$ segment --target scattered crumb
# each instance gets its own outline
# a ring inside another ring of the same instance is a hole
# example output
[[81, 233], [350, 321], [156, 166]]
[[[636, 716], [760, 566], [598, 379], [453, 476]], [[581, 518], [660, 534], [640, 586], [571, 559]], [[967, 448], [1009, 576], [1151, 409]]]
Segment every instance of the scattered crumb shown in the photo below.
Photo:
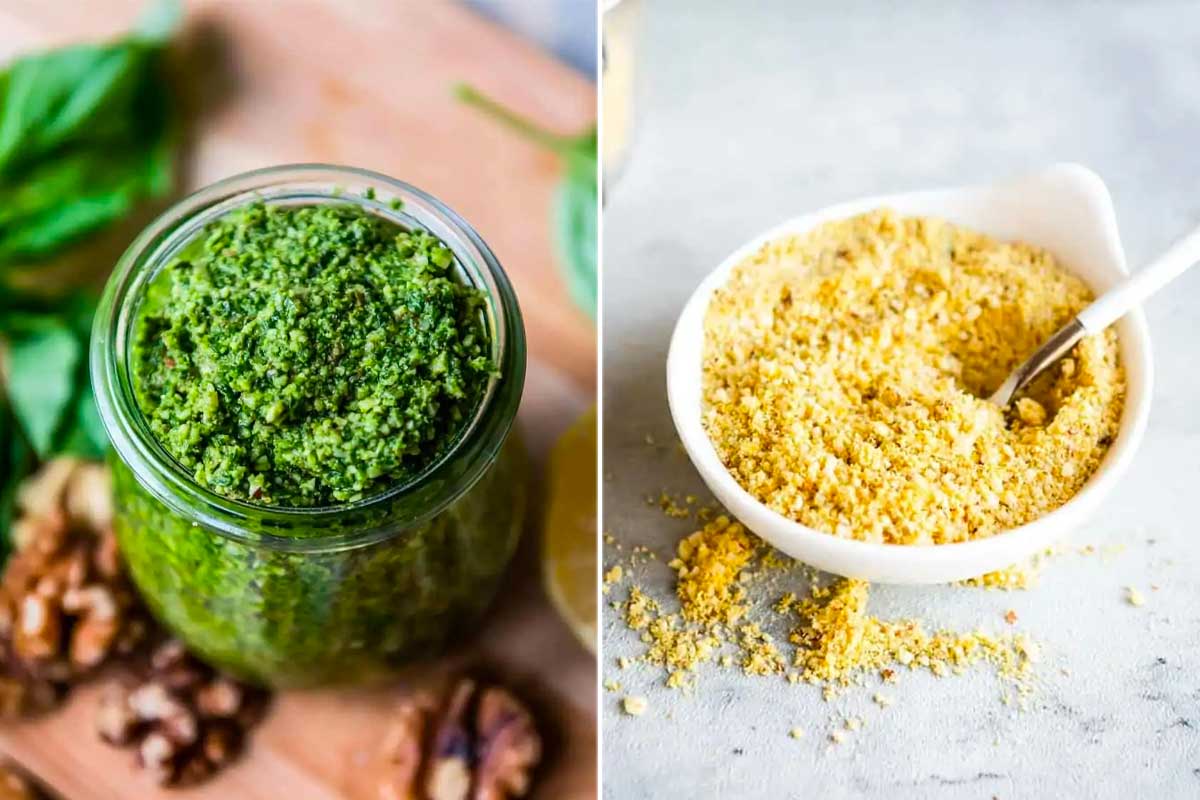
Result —
[[798, 727], [792, 727], [789, 732], [789, 736], [794, 739], [799, 739], [804, 737], [805, 732], [802, 728]]
[[666, 681], [666, 687], [676, 689], [682, 689], [690, 692], [695, 686], [695, 678], [683, 669], [679, 669], [670, 673]]
[[811, 597], [797, 604], [802, 623], [792, 632], [791, 641], [797, 645], [796, 660], [805, 680], [818, 683], [847, 685], [861, 681], [863, 673], [883, 670], [894, 663], [914, 669], [926, 668], [940, 677], [957, 668], [984, 662], [992, 664], [1001, 676], [1012, 680], [1025, 689], [1029, 683], [1029, 665], [1036, 657], [1028, 653], [1036, 647], [1027, 637], [992, 636], [982, 631], [963, 633], [944, 631], [929, 634], [918, 619], [884, 621], [867, 614], [868, 586], [865, 582], [845, 579], [828, 588], [814, 587]]
[[780, 673], [785, 670], [785, 660], [778, 650], [771, 635], [763, 631], [757, 623], [740, 626], [739, 642], [743, 655], [742, 668], [747, 675], [767, 675]]
[[1126, 588], [1127, 594], [1127, 601], [1131, 606], [1140, 607], [1144, 605], [1146, 601], [1145, 596], [1137, 589], [1131, 586]]
[[628, 668], [631, 664], [630, 659], [626, 657], [619, 657], [617, 660], [617, 664], [619, 668], [623, 670]]
[[973, 587], [1008, 591], [1017, 590], [1026, 590], [1035, 584], [1040, 573], [1042, 565], [1040, 558], [1036, 557], [1024, 565], [1015, 565], [961, 581], [960, 585]]
[[745, 591], [740, 584], [741, 575], [760, 547], [760, 541], [727, 516], [720, 516], [680, 542], [677, 557], [668, 564], [677, 572], [676, 593], [681, 603], [683, 615], [691, 622], [732, 625], [742, 617], [746, 610], [744, 603]]
[[640, 630], [647, 628], [655, 618], [659, 609], [658, 603], [637, 586], [630, 587], [628, 599], [625, 604], [624, 618], [626, 623], [631, 629]]
[[685, 519], [691, 517], [691, 510], [684, 505], [679, 504], [676, 500], [664, 491], [660, 495], [657, 501], [658, 506], [666, 516], [677, 519]]
[[625, 713], [632, 716], [640, 716], [644, 714], [648, 708], [648, 702], [646, 698], [641, 696], [626, 696], [622, 701], [622, 707]]
[[621, 691], [622, 687], [621, 683], [615, 680], [605, 680], [604, 686], [605, 690], [611, 692], [617, 692]]
[[624, 575], [624, 571], [621, 565], [617, 564], [604, 573], [603, 578], [603, 587], [602, 591], [606, 594], [610, 592], [612, 586], [620, 582]]
[[829, 735], [830, 740], [835, 744], [839, 744], [845, 741], [847, 735], [841, 730], [834, 730]]
[[882, 708], [890, 707], [894, 702], [892, 698], [881, 693], [876, 692], [873, 696], [873, 701]]
[[1004, 613], [1004, 618], [1005, 622], [1011, 625], [1015, 624], [1018, 620], [1018, 616], [1014, 609], [1009, 609]]

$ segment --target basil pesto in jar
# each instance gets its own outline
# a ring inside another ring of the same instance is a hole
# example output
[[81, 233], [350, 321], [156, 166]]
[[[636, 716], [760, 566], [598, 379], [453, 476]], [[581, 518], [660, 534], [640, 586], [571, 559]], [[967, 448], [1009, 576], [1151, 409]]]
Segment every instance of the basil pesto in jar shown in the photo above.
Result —
[[125, 254], [107, 287], [93, 334], [92, 370], [98, 405], [114, 446], [115, 528], [131, 574], [155, 615], [207, 660], [249, 680], [280, 687], [367, 681], [410, 659], [433, 655], [485, 609], [516, 544], [524, 512], [523, 453], [509, 434], [521, 394], [525, 363], [523, 331], [515, 296], [500, 266], [476, 233], [450, 209], [413, 187], [369, 172], [313, 165], [269, 169], [229, 179], [189, 197], [150, 226]]

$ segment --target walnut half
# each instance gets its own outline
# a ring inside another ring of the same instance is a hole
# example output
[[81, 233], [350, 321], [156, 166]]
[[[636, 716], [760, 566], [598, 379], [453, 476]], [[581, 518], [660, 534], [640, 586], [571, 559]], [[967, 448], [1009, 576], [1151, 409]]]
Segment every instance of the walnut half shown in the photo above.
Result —
[[191, 656], [177, 640], [170, 640], [153, 649], [143, 673], [130, 685], [108, 685], [96, 710], [95, 725], [102, 740], [115, 746], [136, 746], [138, 764], [163, 785], [186, 785], [204, 780], [232, 761], [241, 749], [249, 729], [260, 720], [265, 694], [218, 674]]
[[384, 753], [393, 768], [379, 791], [388, 800], [508, 800], [526, 796], [531, 786], [533, 773], [542, 757], [542, 741], [533, 718], [523, 703], [502, 686], [481, 684], [465, 677], [454, 684], [437, 709], [406, 699], [399, 705], [393, 725], [384, 741]]

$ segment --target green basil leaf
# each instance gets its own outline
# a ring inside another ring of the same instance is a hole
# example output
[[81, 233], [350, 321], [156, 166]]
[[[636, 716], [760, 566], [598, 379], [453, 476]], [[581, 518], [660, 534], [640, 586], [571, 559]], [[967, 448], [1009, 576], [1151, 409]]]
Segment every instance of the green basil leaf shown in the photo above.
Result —
[[63, 245], [126, 215], [144, 195], [160, 193], [160, 187], [169, 184], [169, 165], [162, 164], [155, 153], [117, 153], [107, 161], [97, 160], [94, 153], [78, 151], [32, 168], [19, 185], [0, 185], [0, 263], [50, 256]]
[[72, 402], [68, 417], [64, 420], [65, 426], [60, 434], [61, 441], [56, 449], [58, 453], [78, 456], [82, 458], [93, 459], [102, 458], [106, 452], [109, 442], [96, 405], [90, 382], [85, 379], [77, 386], [76, 396]]
[[18, 59], [0, 74], [0, 267], [49, 256], [59, 248], [125, 215], [138, 201], [170, 190], [174, 137], [169, 90], [162, 65], [164, 21], [178, 15], [177, 2], [163, 4], [162, 20], [146, 22], [146, 31], [111, 44], [75, 46]]
[[84, 352], [78, 337], [66, 324], [60, 324], [10, 339], [8, 345], [8, 395], [14, 416], [38, 457], [44, 459], [53, 453], [56, 436], [75, 396], [76, 378]]
[[590, 135], [590, 150], [582, 149], [568, 161], [568, 170], [556, 192], [554, 214], [556, 244], [564, 267], [568, 288], [574, 302], [595, 318], [597, 307], [597, 287], [598, 199], [596, 173], [597, 165], [595, 146], [595, 132]]
[[597, 248], [598, 242], [597, 131], [594, 127], [577, 136], [563, 136], [549, 132], [500, 105], [468, 85], [460, 84], [455, 87], [456, 96], [465, 103], [477, 108], [537, 145], [559, 154], [565, 162], [565, 175], [556, 192], [552, 218], [557, 249], [564, 270], [569, 292], [574, 302], [595, 318], [597, 309]]

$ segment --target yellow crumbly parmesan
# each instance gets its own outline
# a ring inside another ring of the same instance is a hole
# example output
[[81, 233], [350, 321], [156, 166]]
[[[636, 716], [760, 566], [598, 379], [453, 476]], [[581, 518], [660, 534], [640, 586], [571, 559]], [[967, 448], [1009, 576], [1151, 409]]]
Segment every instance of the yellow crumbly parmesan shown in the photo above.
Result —
[[709, 624], [734, 625], [747, 610], [743, 603], [745, 591], [740, 584], [742, 573], [758, 550], [761, 542], [741, 525], [725, 516], [719, 516], [680, 542], [677, 549], [678, 557], [669, 564], [678, 574], [676, 592], [682, 605], [683, 616], [690, 621]]
[[743, 654], [742, 668], [747, 675], [770, 675], [784, 672], [786, 668], [785, 659], [779, 652], [771, 635], [762, 630], [758, 622], [741, 626], [739, 630], [739, 645]]
[[1116, 432], [1123, 404], [1124, 382], [1114, 330], [1084, 339], [1067, 358], [1040, 378], [1006, 414], [982, 399], [1018, 364], [1093, 298], [1086, 285], [1058, 266], [1048, 252], [1022, 243], [1003, 243], [937, 219], [907, 218], [881, 210], [820, 226], [806, 235], [775, 240], [737, 266], [711, 301], [706, 317], [703, 374], [704, 426], [728, 470], [744, 488], [780, 514], [835, 535], [869, 541], [910, 544], [952, 543], [985, 537], [1031, 521], [1070, 500], [1097, 467]]
[[626, 696], [622, 701], [622, 707], [626, 714], [633, 716], [640, 716], [644, 714], [648, 707], [648, 702], [646, 698], [641, 696]]
[[749, 674], [771, 674], [784, 670], [785, 661], [772, 637], [755, 624], [737, 625], [746, 613], [744, 585], [749, 564], [763, 548], [762, 541], [726, 516], [717, 516], [678, 544], [677, 556], [669, 563], [677, 576], [676, 593], [680, 603], [680, 613], [661, 613], [659, 605], [638, 587], [631, 587], [624, 609], [625, 622], [630, 628], [642, 631], [642, 639], [647, 645], [645, 661], [668, 669], [667, 686], [674, 688], [691, 688], [693, 682], [689, 676], [701, 664], [713, 659], [718, 649], [728, 641], [740, 647], [742, 668]]
[[619, 583], [624, 576], [624, 568], [619, 564], [612, 567], [603, 574], [603, 589], [604, 593], [608, 593], [612, 585]]
[[657, 617], [659, 606], [656, 600], [645, 594], [641, 588], [637, 586], [630, 587], [628, 598], [625, 605], [625, 612], [624, 616], [626, 623], [631, 629], [640, 630], [647, 628]]
[[[638, 586], [631, 586], [623, 608], [626, 625], [639, 632], [647, 648], [642, 659], [667, 671], [666, 686], [691, 691], [696, 685], [696, 673], [701, 664], [713, 662], [723, 667], [739, 666], [746, 675], [786, 677], [789, 683], [804, 681], [824, 685], [826, 700], [875, 672], [886, 681], [894, 680], [898, 668], [925, 669], [940, 677], [960, 673], [968, 667], [985, 661], [1016, 685], [1019, 701], [1030, 691], [1031, 665], [1037, 654], [1036, 644], [1019, 635], [992, 636], [981, 631], [928, 633], [919, 620], [883, 621], [867, 614], [868, 584], [844, 579], [827, 588], [814, 586], [805, 598], [788, 591], [770, 606], [760, 600], [751, 613], [747, 589], [762, 575], [769, 548], [740, 524], [720, 514], [699, 530], [681, 540], [670, 566], [675, 570], [678, 611], [666, 612]], [[788, 638], [795, 651], [786, 655], [757, 615], [769, 609], [785, 619], [799, 619]], [[738, 659], [721, 649], [736, 646]]]
[[861, 681], [869, 672], [881, 673], [897, 665], [913, 669], [924, 668], [941, 677], [981, 662], [993, 664], [1002, 676], [1015, 680], [1022, 695], [1027, 693], [1032, 661], [1036, 660], [1036, 647], [1022, 636], [993, 636], [980, 631], [961, 633], [943, 631], [929, 634], [919, 620], [883, 621], [867, 614], [868, 583], [844, 578], [828, 588], [813, 587], [812, 596], [797, 603], [800, 622], [790, 638], [798, 646], [795, 661], [805, 679], [814, 683], [845, 685]]

